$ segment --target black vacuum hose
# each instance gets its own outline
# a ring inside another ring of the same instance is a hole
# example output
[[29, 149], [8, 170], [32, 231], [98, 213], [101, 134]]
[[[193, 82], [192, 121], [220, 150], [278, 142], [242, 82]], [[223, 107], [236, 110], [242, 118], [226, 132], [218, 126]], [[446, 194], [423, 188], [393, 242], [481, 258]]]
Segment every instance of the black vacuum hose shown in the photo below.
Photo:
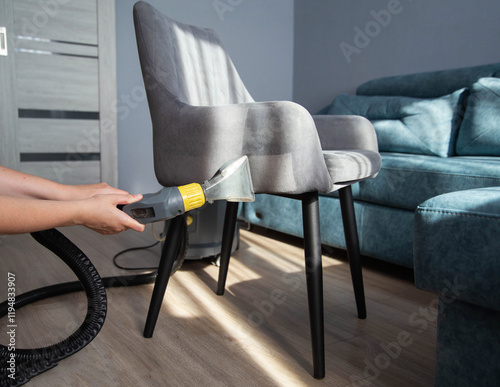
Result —
[[[18, 386], [26, 383], [33, 377], [55, 366], [58, 362], [83, 348], [96, 336], [102, 327], [106, 316], [107, 302], [104, 286], [97, 271], [86, 255], [73, 244], [57, 230], [52, 229], [31, 234], [38, 242], [53, 252], [67, 264], [81, 282], [86, 294], [88, 306], [87, 314], [83, 323], [70, 337], [58, 343], [46, 347], [34, 349], [23, 349], [15, 348], [15, 365], [13, 364], [14, 373], [8, 370], [7, 359], [11, 356], [7, 346], [0, 346], [1, 370], [0, 379], [5, 386]], [[3, 307], [0, 311], [5, 315], [7, 307]], [[21, 305], [16, 302], [16, 310]], [[24, 303], [30, 302], [30, 296]], [[8, 376], [14, 374], [14, 378]]]
[[[156, 277], [156, 272], [139, 275], [135, 275], [101, 278], [93, 264], [86, 255], [67, 238], [57, 230], [52, 229], [31, 234], [36, 241], [53, 252], [68, 265], [77, 277], [78, 281], [53, 285], [16, 295], [14, 308], [16, 310], [30, 303], [47, 298], [72, 292], [84, 290], [87, 298], [87, 313], [85, 319], [79, 328], [68, 338], [58, 343], [45, 347], [33, 349], [25, 349], [15, 348], [15, 364], [13, 368], [15, 375], [14, 379], [8, 375], [13, 375], [7, 362], [11, 355], [8, 347], [0, 345], [0, 386], [19, 386], [25, 384], [32, 378], [56, 366], [59, 361], [75, 353], [83, 348], [95, 338], [103, 326], [107, 310], [107, 301], [105, 287], [111, 287], [132, 286], [153, 283]], [[179, 269], [187, 250], [187, 232], [183, 232], [183, 238], [178, 250], [175, 267]], [[5, 301], [0, 306], [0, 318], [8, 314], [9, 302]]]

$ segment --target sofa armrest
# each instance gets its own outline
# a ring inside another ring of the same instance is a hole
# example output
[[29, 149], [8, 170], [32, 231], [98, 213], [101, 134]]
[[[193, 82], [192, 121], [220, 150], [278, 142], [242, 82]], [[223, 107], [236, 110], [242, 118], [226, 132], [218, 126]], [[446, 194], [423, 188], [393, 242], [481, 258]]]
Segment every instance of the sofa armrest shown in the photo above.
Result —
[[352, 150], [357, 149], [368, 150], [378, 152], [377, 136], [371, 122], [365, 118], [360, 116], [340, 115], [314, 115], [313, 117], [321, 143], [323, 150]]

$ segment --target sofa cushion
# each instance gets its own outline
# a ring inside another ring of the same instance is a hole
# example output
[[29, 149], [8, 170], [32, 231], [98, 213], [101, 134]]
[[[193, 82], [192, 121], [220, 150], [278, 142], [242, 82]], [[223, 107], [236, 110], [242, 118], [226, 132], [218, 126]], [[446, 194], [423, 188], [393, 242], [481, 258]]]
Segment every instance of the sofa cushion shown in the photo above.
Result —
[[472, 86], [464, 116], [458, 135], [456, 145], [456, 153], [459, 155], [473, 155], [500, 156], [500, 78], [482, 78]]
[[339, 95], [333, 102], [327, 114], [344, 115], [359, 115], [365, 117], [371, 121], [376, 131], [380, 151], [412, 153], [446, 157], [453, 154], [456, 135], [459, 123], [460, 104], [463, 100], [462, 95], [465, 89], [461, 89], [446, 96], [434, 99], [421, 99], [406, 97], [380, 96], [365, 96]]
[[377, 204], [414, 211], [419, 204], [432, 197], [445, 193], [462, 190], [485, 187], [500, 186], [500, 157], [476, 157], [464, 156], [448, 158], [441, 158], [418, 155], [412, 155], [397, 153], [382, 153], [382, 166], [378, 176], [374, 179], [367, 180], [353, 186], [353, 194], [355, 199]]

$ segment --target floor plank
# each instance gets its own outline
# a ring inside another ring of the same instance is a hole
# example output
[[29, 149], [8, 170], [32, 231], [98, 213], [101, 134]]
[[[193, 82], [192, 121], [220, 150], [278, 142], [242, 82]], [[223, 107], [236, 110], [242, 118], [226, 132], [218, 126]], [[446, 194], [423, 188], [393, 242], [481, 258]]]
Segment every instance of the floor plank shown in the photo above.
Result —
[[[428, 386], [433, 385], [436, 329], [435, 296], [416, 289], [407, 270], [369, 260], [364, 272], [368, 317], [365, 321], [357, 319], [348, 265], [342, 252], [328, 250], [330, 256], [324, 256], [325, 328], [326, 339], [327, 377], [319, 381], [312, 378], [311, 354], [302, 248], [296, 244], [297, 240], [266, 232], [241, 231], [240, 249], [233, 254], [224, 297], [214, 295], [218, 268], [205, 261], [187, 261], [171, 279], [153, 338], [144, 339], [142, 333], [153, 285], [108, 289], [108, 313], [103, 329], [92, 343], [51, 370], [33, 379], [29, 386], [181, 386], [185, 385], [226, 386]], [[60, 341], [72, 333], [85, 317], [86, 300], [81, 292], [37, 302], [16, 311], [17, 328], [16, 343], [18, 348], [44, 346]], [[16, 290], [18, 294], [42, 286], [74, 279], [74, 274], [27, 235], [0, 236], [0, 284], [5, 284], [8, 272], [16, 273]], [[155, 240], [148, 231], [142, 234], [130, 232], [104, 237], [84, 228], [75, 227], [61, 230], [89, 256], [102, 276], [127, 274], [113, 266], [111, 257], [120, 250], [147, 244]], [[133, 252], [119, 259], [123, 265], [157, 265], [160, 250], [158, 246], [147, 251]], [[6, 285], [0, 287], [0, 299], [6, 299]], [[8, 337], [3, 333], [0, 343], [7, 344]], [[0, 324], [5, 329], [7, 322], [3, 317]]]

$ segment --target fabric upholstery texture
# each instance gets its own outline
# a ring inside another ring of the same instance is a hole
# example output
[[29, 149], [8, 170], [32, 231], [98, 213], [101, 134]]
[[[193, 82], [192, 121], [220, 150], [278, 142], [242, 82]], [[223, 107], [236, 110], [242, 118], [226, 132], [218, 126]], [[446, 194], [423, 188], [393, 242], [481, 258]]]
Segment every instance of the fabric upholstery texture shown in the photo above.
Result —
[[475, 157], [471, 156], [443, 158], [382, 152], [383, 161], [381, 169], [376, 179], [364, 181], [353, 187], [353, 195], [355, 199], [377, 204], [414, 211], [418, 205], [428, 199], [441, 194], [455, 191], [494, 186], [500, 186], [500, 159], [496, 157]]
[[376, 134], [370, 121], [363, 117], [346, 115], [338, 116], [314, 115], [313, 117], [321, 144], [323, 149], [328, 150], [328, 149], [343, 150], [360, 149], [377, 153], [379, 152]]
[[326, 165], [330, 174], [334, 176], [339, 185], [362, 180], [367, 176], [374, 176], [378, 173], [381, 163], [379, 154], [375, 152], [367, 150], [359, 150], [351, 152], [342, 151], [325, 151], [323, 152]]
[[415, 218], [415, 231], [414, 240], [416, 285], [421, 289], [436, 292], [440, 292], [447, 282], [460, 284], [460, 300], [500, 311], [500, 187], [493, 187], [472, 190], [453, 192], [432, 198], [418, 206]]
[[421, 204], [417, 209], [415, 217], [414, 253], [415, 283], [418, 288], [439, 294], [438, 325], [435, 386], [497, 386], [500, 379], [500, 365], [498, 361], [500, 342], [500, 187], [487, 188], [454, 192], [435, 197]]
[[433, 99], [421, 99], [408, 97], [341, 95], [335, 98], [327, 114], [350, 114], [364, 116], [372, 122], [377, 134], [379, 150], [386, 152], [398, 152], [433, 155], [442, 157], [446, 157], [454, 153], [456, 135], [460, 121], [458, 117], [463, 108], [460, 103], [464, 88], [449, 95]]
[[483, 308], [473, 304], [448, 298], [445, 300], [441, 300], [439, 305], [438, 322], [435, 387], [446, 387], [450, 386], [459, 387], [479, 386], [484, 387], [497, 387], [500, 379], [500, 364], [498, 360], [500, 344], [500, 311]]
[[[328, 167], [326, 162], [313, 118], [305, 109], [296, 103], [284, 101], [254, 102], [213, 30], [189, 26], [170, 19], [145, 2], [138, 2], [134, 7], [134, 17], [138, 48], [153, 126], [153, 145], [155, 172], [158, 180], [164, 187], [204, 181], [212, 177], [219, 168], [228, 161], [243, 155], [248, 155], [255, 192], [295, 194], [314, 191], [329, 192], [341, 186], [346, 176], [345, 171], [329, 169], [335, 159], [343, 167], [353, 168], [354, 179], [363, 179], [375, 176], [380, 162], [375, 135], [371, 133], [374, 129], [365, 125], [368, 137], [373, 139], [369, 149], [365, 149], [362, 157], [355, 157], [357, 149], [353, 146], [341, 151], [333, 145], [325, 150], [338, 150], [335, 154], [327, 153]], [[329, 130], [336, 130], [333, 123]]]
[[459, 155], [473, 155], [500, 156], [500, 79], [496, 78], [482, 78], [472, 85], [472, 86], [465, 113], [456, 144], [456, 153]]

